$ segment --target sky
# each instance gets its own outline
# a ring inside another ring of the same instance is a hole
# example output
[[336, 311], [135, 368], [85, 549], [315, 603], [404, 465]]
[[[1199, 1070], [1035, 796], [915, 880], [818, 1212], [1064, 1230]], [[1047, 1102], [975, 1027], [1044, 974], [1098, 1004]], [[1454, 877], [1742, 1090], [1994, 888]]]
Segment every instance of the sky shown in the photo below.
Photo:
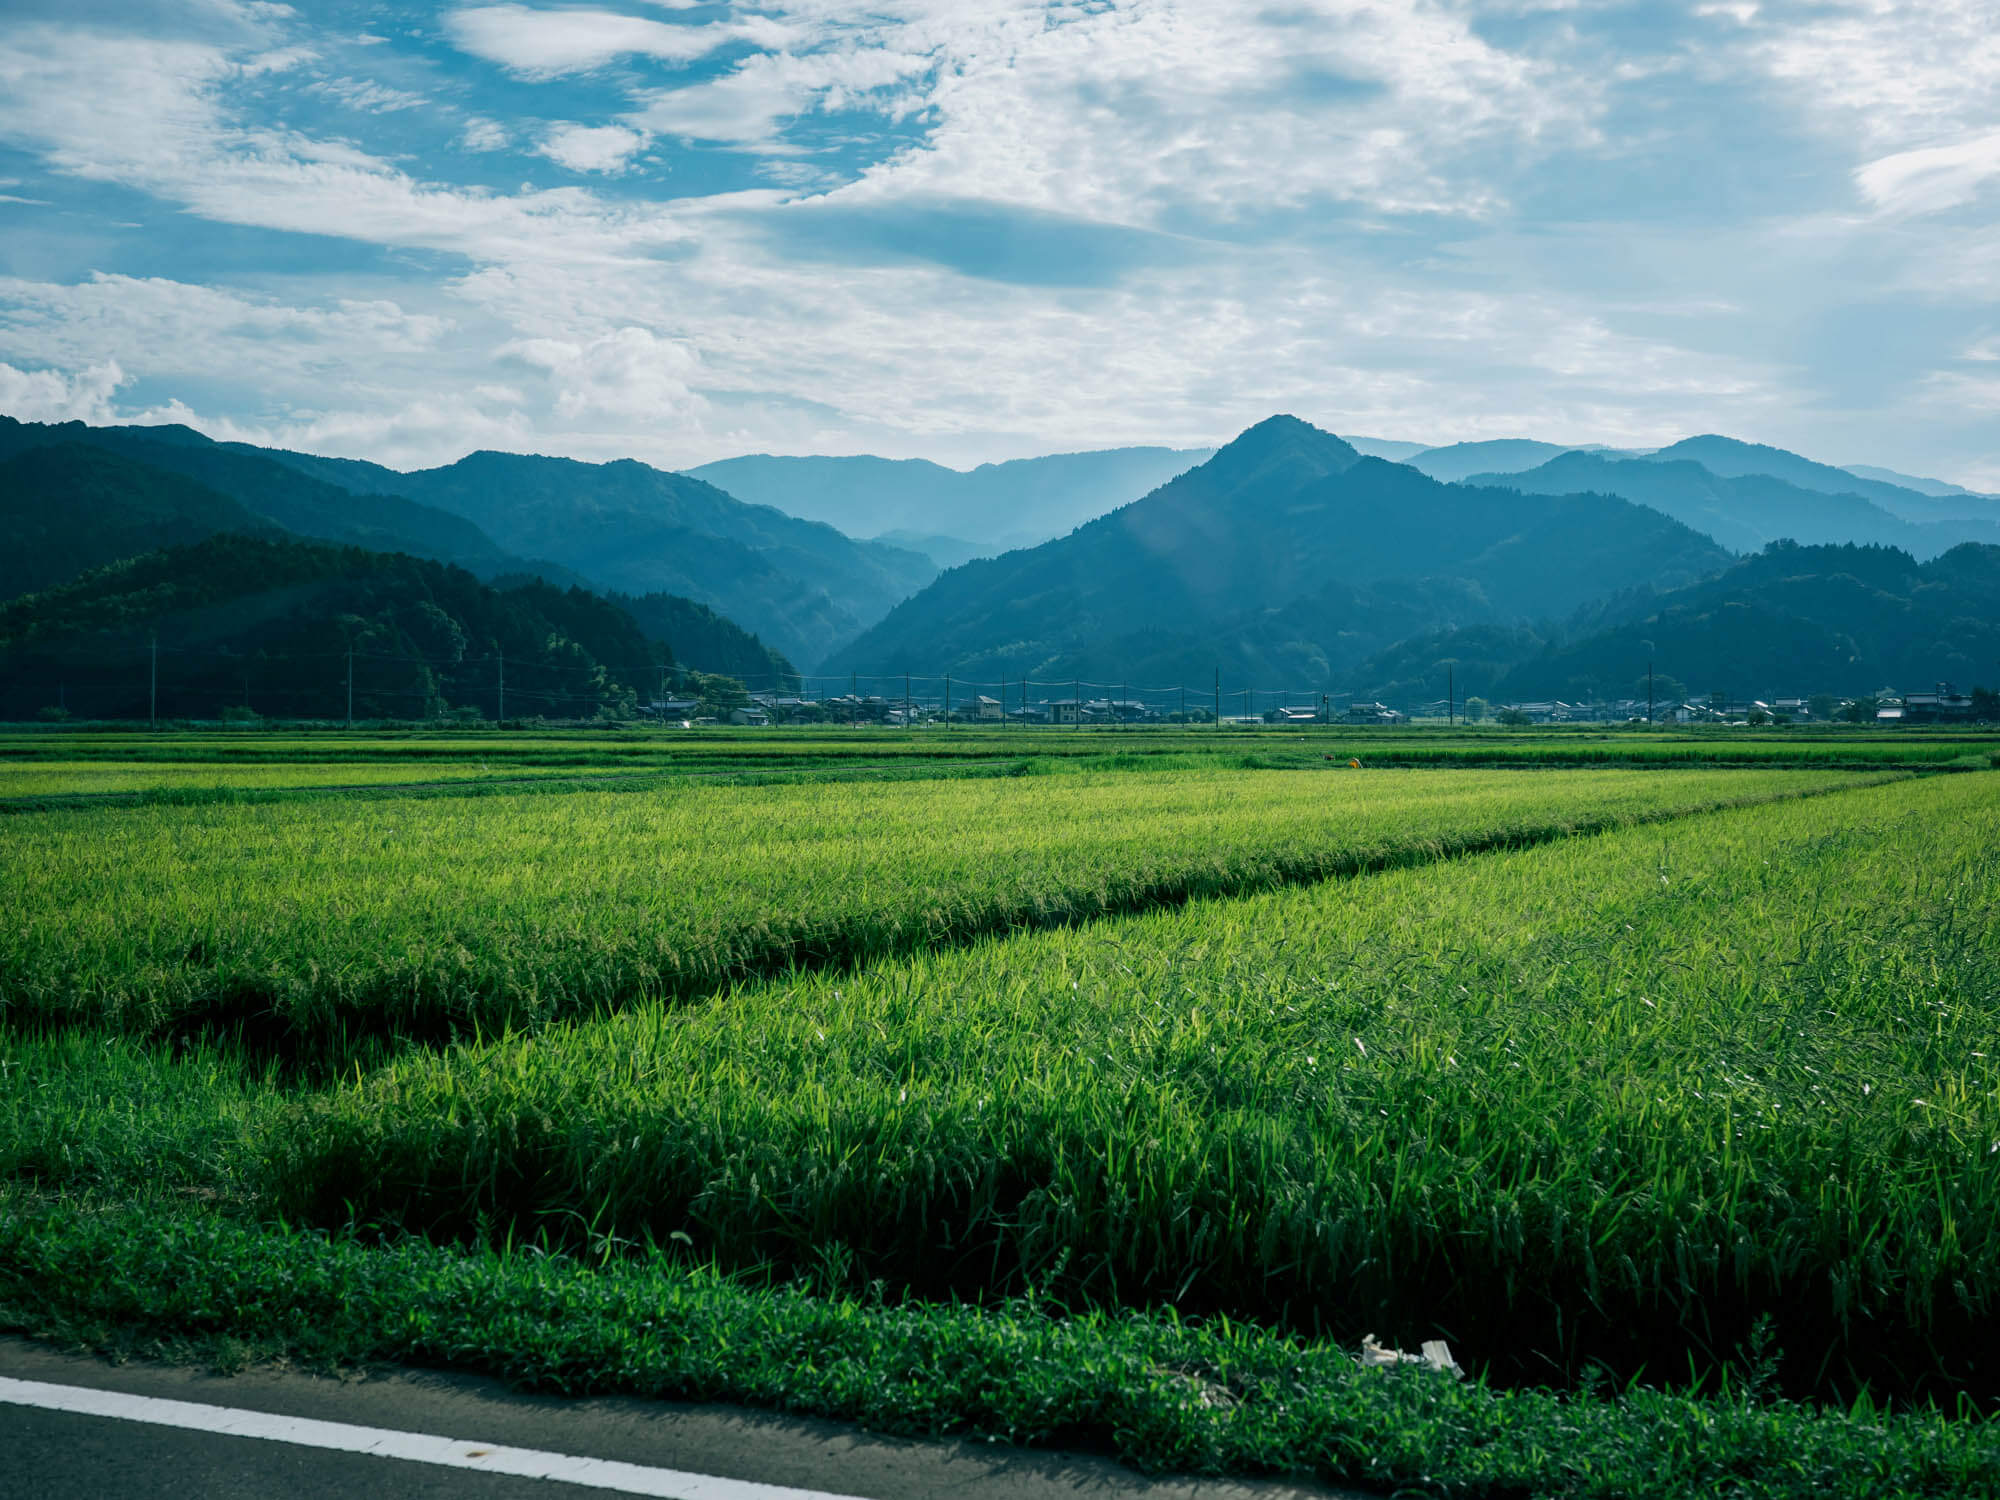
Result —
[[262, 0], [7, 0], [0, 30], [0, 410], [27, 420], [182, 421], [214, 435], [417, 467], [489, 447], [685, 466], [742, 452], [876, 453], [956, 464], [1135, 443], [1212, 444], [1279, 410], [1339, 432], [1435, 443], [1506, 436], [1645, 447], [1710, 430], [2000, 491], [2000, 34], [1992, 0], [1586, 1], [875, 0], [871, 2], [267, 3]]

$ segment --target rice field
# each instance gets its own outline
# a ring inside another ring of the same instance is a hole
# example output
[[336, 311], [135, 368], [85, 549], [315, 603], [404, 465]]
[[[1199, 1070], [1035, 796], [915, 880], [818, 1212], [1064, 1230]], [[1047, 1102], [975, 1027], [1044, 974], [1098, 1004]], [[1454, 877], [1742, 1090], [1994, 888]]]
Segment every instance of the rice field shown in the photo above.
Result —
[[235, 1027], [293, 1051], [338, 1058], [358, 1039], [493, 1032], [710, 992], [736, 979], [801, 967], [842, 967], [980, 935], [1420, 861], [1854, 783], [1867, 773], [1691, 770], [1664, 776], [1630, 771], [1220, 771], [1212, 768], [996, 779], [737, 787], [681, 784], [628, 794], [93, 808], [17, 816], [0, 829], [0, 880], [10, 892], [13, 920], [0, 936], [0, 1013], [16, 1028], [89, 1023], [153, 1036]]
[[77, 799], [135, 793], [176, 793], [211, 790], [278, 791], [386, 787], [480, 781], [506, 782], [540, 778], [630, 774], [624, 767], [498, 765], [482, 760], [418, 764], [376, 761], [264, 762], [175, 762], [86, 760], [0, 762], [0, 799]]
[[[1297, 1473], [1439, 1495], [1956, 1495], [2000, 1486], [2000, 1135], [2000, 780], [1979, 737], [1362, 734], [1351, 769], [1326, 735], [973, 733], [914, 734], [61, 735], [0, 737], [0, 890], [0, 1327], [112, 1349], [173, 1346], [218, 1359], [420, 1360], [548, 1386], [780, 1404], [895, 1429], [1107, 1445], [1153, 1467]], [[1358, 1371], [1350, 1354], [1367, 1333], [1406, 1347], [1446, 1337], [1474, 1382]], [[855, 779], [902, 743], [899, 779]], [[1542, 763], [1481, 765], [1496, 743]], [[176, 804], [176, 787], [246, 795]]]
[[1511, 729], [1488, 725], [1452, 729], [1319, 726], [1304, 728], [957, 726], [952, 729], [825, 726], [678, 729], [608, 725], [598, 728], [536, 731], [443, 729], [341, 730], [0, 731], [0, 766], [47, 761], [300, 765], [377, 760], [406, 768], [458, 762], [477, 765], [709, 770], [732, 767], [821, 767], [852, 763], [1020, 760], [1091, 761], [1167, 758], [1177, 763], [1255, 762], [1265, 767], [1308, 766], [1359, 757], [1367, 765], [1454, 766], [1631, 765], [1641, 767], [1708, 765], [1941, 767], [1994, 765], [2000, 734], [1979, 727], [1887, 732], [1850, 728], [1720, 729], [1579, 725]]
[[263, 1148], [274, 1202], [316, 1223], [360, 1220], [402, 1231], [675, 1245], [730, 1266], [822, 1267], [940, 1299], [1044, 1290], [1086, 1302], [1164, 1304], [1358, 1338], [1374, 1327], [1445, 1336], [1519, 1378], [1603, 1362], [1626, 1374], [1678, 1351], [1712, 1363], [1766, 1316], [1806, 1385], [1963, 1380], [2000, 1338], [2000, 943], [2000, 801], [1983, 781], [1952, 779], [1881, 787], [1055, 931], [744, 988], [697, 1008], [645, 1005], [549, 1039], [516, 1038], [403, 1057], [287, 1115]]

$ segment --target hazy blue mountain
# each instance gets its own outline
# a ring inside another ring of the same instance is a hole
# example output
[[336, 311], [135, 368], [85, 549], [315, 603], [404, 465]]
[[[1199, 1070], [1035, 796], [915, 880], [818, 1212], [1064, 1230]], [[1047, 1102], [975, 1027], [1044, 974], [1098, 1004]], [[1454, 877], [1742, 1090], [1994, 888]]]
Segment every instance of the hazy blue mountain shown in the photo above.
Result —
[[183, 476], [86, 444], [64, 443], [28, 449], [0, 462], [0, 524], [8, 543], [0, 558], [0, 599], [54, 587], [116, 560], [165, 547], [191, 544], [222, 531], [281, 536], [280, 530], [227, 497]]
[[1865, 464], [1840, 465], [1849, 473], [1858, 477], [1891, 484], [1936, 498], [1971, 495], [1976, 493], [1964, 487], [1934, 478], [1907, 475], [1891, 469]]
[[1711, 434], [1687, 438], [1647, 456], [1653, 462], [1693, 460], [1717, 475], [1730, 477], [1753, 474], [1771, 475], [1804, 489], [1833, 494], [1858, 494], [1906, 520], [1921, 521], [1956, 519], [2000, 519], [2000, 503], [1980, 496], [1933, 496], [1896, 484], [1860, 476], [1849, 470], [1822, 464], [1786, 450]]
[[[813, 662], [936, 576], [937, 569], [921, 554], [850, 538], [829, 525], [795, 518], [767, 505], [748, 504], [699, 479], [625, 459], [598, 465], [561, 458], [481, 451], [448, 466], [395, 475], [394, 482], [426, 503], [465, 516], [514, 551], [552, 558], [604, 587], [634, 594], [666, 592], [701, 601], [748, 629], [795, 661]], [[347, 464], [339, 471], [367, 483]]]
[[1408, 462], [1418, 455], [1431, 450], [1433, 445], [1414, 442], [1348, 435], [1345, 440], [1363, 456], [1381, 458], [1393, 462]]
[[688, 471], [743, 499], [828, 523], [856, 536], [896, 531], [960, 537], [981, 547], [1002, 550], [1045, 541], [1147, 493], [1166, 480], [1206, 460], [1214, 450], [1141, 447], [1055, 455], [985, 465], [963, 472], [922, 460], [892, 460], [875, 457], [792, 457], [752, 455], [718, 461]]
[[1448, 482], [1462, 481], [1475, 474], [1512, 473], [1537, 466], [1573, 449], [1563, 445], [1527, 439], [1499, 439], [1453, 444], [1426, 449], [1402, 460], [1433, 478]]
[[890, 530], [870, 539], [884, 544], [919, 553], [926, 557], [941, 571], [975, 559], [994, 555], [1005, 548], [977, 543], [959, 537], [902, 530]]
[[376, 550], [401, 552], [454, 563], [482, 573], [527, 566], [462, 517], [394, 494], [362, 494], [300, 473], [260, 450], [214, 443], [198, 432], [179, 426], [89, 427], [82, 423], [34, 424], [0, 417], [0, 456], [58, 443], [84, 444], [190, 478], [293, 534]]
[[1504, 692], [1512, 698], [1583, 697], [1601, 690], [1629, 694], [1649, 660], [1696, 692], [1723, 691], [1734, 696], [1872, 692], [1885, 684], [1921, 690], [1945, 679], [1963, 688], [2000, 683], [2000, 547], [1966, 543], [1924, 564], [1896, 548], [1845, 546], [1805, 547], [1781, 543], [1698, 585], [1663, 595], [1644, 617], [1545, 649], [1518, 663], [1506, 677]]
[[1566, 453], [1524, 473], [1474, 475], [1467, 483], [1542, 494], [1603, 493], [1654, 507], [1737, 552], [1757, 552], [1770, 542], [1786, 538], [1809, 544], [1853, 542], [1901, 547], [1921, 558], [1933, 557], [1964, 541], [2000, 543], [2000, 521], [1909, 521], [1854, 493], [1836, 494], [1801, 487], [1760, 472], [1725, 478], [1691, 460], [1617, 459], [1580, 451]]
[[1709, 539], [1651, 509], [1604, 497], [1543, 497], [1441, 484], [1409, 467], [1363, 456], [1339, 438], [1291, 417], [1274, 417], [1247, 431], [1205, 464], [1064, 538], [950, 571], [832, 659], [830, 668], [864, 673], [941, 672], [988, 680], [1003, 672], [1055, 678], [1129, 672], [1138, 680], [1206, 682], [1217, 665], [1266, 686], [1320, 686], [1395, 639], [1459, 624], [1566, 615], [1588, 599], [1623, 588], [1678, 586], [1727, 566], [1730, 557]]

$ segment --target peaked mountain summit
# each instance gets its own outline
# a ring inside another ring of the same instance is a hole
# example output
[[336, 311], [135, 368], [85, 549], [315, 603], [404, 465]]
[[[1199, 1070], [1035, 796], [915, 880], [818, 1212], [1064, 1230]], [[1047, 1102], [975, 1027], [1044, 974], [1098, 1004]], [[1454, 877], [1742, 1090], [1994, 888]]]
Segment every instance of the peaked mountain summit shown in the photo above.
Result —
[[1587, 601], [1620, 589], [1676, 587], [1722, 569], [1730, 556], [1711, 540], [1655, 511], [1603, 495], [1545, 497], [1443, 484], [1406, 466], [1360, 455], [1351, 444], [1294, 417], [1277, 415], [1247, 430], [1204, 464], [1062, 539], [949, 571], [828, 662], [830, 670], [882, 673], [947, 671], [973, 678], [1034, 674], [1053, 680], [1130, 672], [1138, 682], [1203, 682], [1214, 669], [1274, 685], [1329, 685], [1347, 667], [1395, 640], [1449, 626], [1565, 614]]

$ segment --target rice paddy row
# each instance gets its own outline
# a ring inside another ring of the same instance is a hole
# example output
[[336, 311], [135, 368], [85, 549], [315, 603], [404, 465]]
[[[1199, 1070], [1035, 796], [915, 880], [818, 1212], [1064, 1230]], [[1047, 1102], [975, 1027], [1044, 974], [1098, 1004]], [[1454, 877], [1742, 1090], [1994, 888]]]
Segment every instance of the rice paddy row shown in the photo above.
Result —
[[1860, 773], [1689, 770], [1665, 776], [1620, 771], [1283, 773], [1208, 770], [1077, 774], [1051, 778], [755, 787], [674, 785], [637, 793], [108, 808], [46, 812], [0, 825], [0, 869], [14, 918], [0, 934], [0, 1015], [16, 1030], [82, 1025], [156, 1036], [224, 1030], [343, 1066], [370, 1040], [497, 1033], [653, 1000], [683, 1000], [753, 976], [854, 964], [979, 936], [1543, 840], [1866, 781]]
[[1593, 1365], [1669, 1379], [1718, 1366], [1765, 1321], [1799, 1390], [2000, 1393], [2000, 1043], [2000, 803], [1985, 777], [1896, 784], [1050, 932], [741, 988], [698, 1007], [649, 1004], [576, 1028], [406, 1055], [315, 1092], [249, 1131], [244, 1181], [294, 1222], [554, 1246], [604, 1258], [643, 1246], [728, 1268], [810, 1275], [823, 1286], [980, 1301], [1031, 1290], [1079, 1305], [1171, 1307], [1337, 1336], [1449, 1337], [1463, 1358], [1512, 1380], [1572, 1379]]
[[1252, 730], [1193, 727], [1029, 728], [964, 725], [948, 731], [824, 726], [754, 729], [707, 727], [694, 731], [609, 725], [594, 730], [293, 730], [0, 732], [0, 767], [37, 762], [123, 761], [162, 765], [300, 764], [381, 761], [405, 768], [452, 763], [487, 766], [609, 767], [819, 766], [858, 760], [1036, 758], [1258, 758], [1274, 765], [1311, 765], [1357, 757], [1372, 765], [1611, 765], [1990, 766], [2000, 749], [2000, 734], [1978, 728], [1883, 732], [1842, 726], [1769, 730], [1577, 726], [1380, 729], [1339, 726]]

